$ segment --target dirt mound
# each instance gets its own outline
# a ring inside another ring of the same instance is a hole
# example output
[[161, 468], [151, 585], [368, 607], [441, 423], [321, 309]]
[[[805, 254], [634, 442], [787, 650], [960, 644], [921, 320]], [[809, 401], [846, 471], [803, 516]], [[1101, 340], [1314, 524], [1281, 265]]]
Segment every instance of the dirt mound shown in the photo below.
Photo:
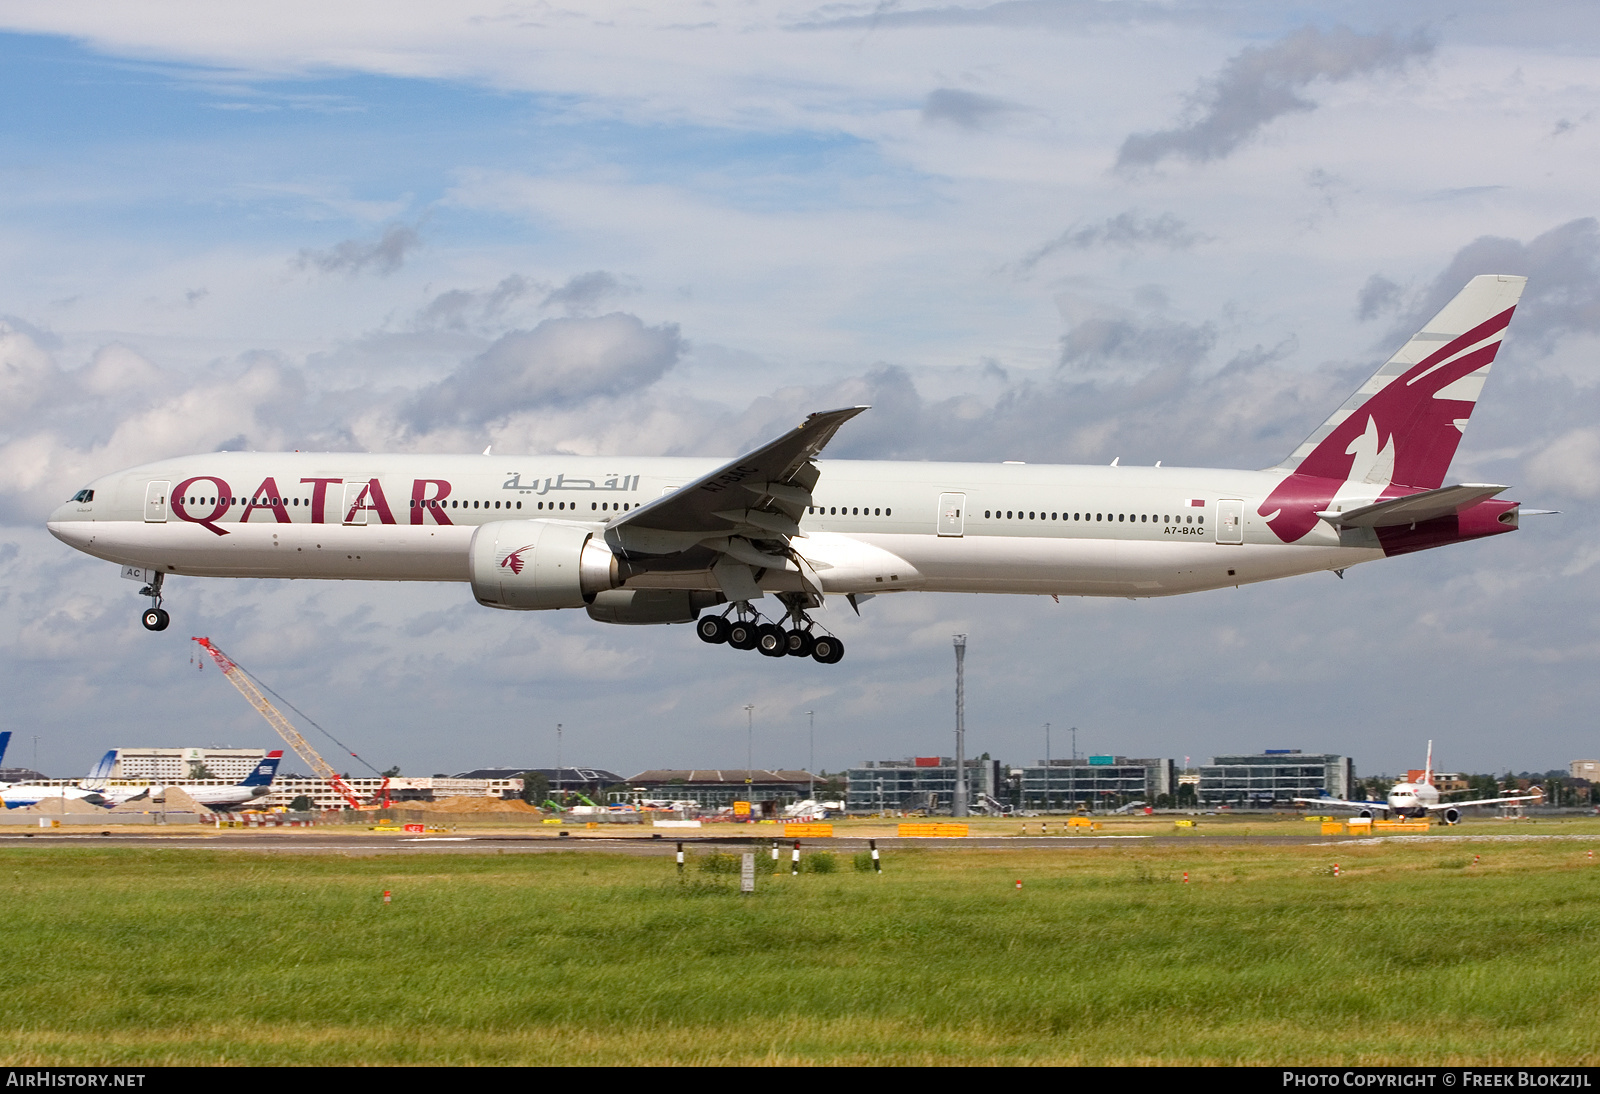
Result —
[[520, 799], [505, 800], [494, 798], [464, 796], [447, 798], [433, 802], [409, 802], [395, 805], [396, 810], [416, 809], [432, 813], [509, 814], [528, 815], [539, 815], [541, 811]]
[[171, 786], [165, 788], [153, 787], [150, 792], [135, 799], [121, 803], [111, 808], [111, 813], [136, 813], [183, 812], [203, 814], [211, 811], [207, 807], [198, 802], [179, 787]]
[[63, 799], [56, 797], [45, 799], [33, 805], [19, 807], [15, 812], [44, 815], [85, 814], [105, 812], [104, 808], [80, 799], [72, 798]]

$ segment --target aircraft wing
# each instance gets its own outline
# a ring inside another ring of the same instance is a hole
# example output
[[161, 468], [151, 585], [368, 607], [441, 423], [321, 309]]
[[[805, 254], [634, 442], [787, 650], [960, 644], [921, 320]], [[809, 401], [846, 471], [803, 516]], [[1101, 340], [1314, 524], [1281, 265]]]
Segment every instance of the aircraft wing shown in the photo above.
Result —
[[1329, 797], [1315, 798], [1297, 798], [1291, 799], [1298, 803], [1357, 809], [1378, 809], [1389, 810], [1390, 807], [1387, 802], [1360, 801], [1348, 801]]
[[1515, 796], [1509, 796], [1458, 802], [1443, 802], [1426, 807], [1431, 811], [1470, 806], [1537, 800], [1542, 800], [1545, 795], [1541, 792]]
[[1317, 512], [1318, 517], [1335, 526], [1376, 528], [1411, 524], [1456, 514], [1504, 491], [1510, 487], [1487, 484], [1458, 484], [1382, 501], [1341, 512]]
[[716, 556], [710, 569], [729, 601], [753, 599], [762, 595], [754, 571], [772, 569], [799, 571], [808, 584], [817, 585], [808, 568], [790, 548], [791, 539], [804, 536], [798, 525], [812, 501], [812, 491], [821, 474], [814, 460], [839, 428], [868, 407], [858, 406], [811, 414], [792, 431], [607, 524], [603, 534], [607, 544], [619, 555], [632, 561], [676, 554], [703, 546]]

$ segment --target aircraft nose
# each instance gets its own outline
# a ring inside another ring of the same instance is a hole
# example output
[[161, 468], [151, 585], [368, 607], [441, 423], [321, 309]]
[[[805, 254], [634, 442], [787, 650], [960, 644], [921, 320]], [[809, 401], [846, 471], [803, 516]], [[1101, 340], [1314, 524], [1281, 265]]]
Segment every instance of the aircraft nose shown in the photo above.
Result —
[[93, 537], [94, 522], [74, 519], [76, 515], [70, 506], [62, 506], [52, 513], [46, 524], [47, 530], [60, 541], [82, 549]]

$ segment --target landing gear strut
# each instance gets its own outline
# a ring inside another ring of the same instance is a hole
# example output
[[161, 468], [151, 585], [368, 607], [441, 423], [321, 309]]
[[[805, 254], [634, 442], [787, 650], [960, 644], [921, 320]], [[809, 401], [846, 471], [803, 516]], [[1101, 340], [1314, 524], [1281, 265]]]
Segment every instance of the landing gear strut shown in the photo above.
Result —
[[142, 615], [142, 624], [148, 631], [164, 631], [170, 624], [170, 614], [160, 606], [162, 601], [162, 588], [164, 581], [164, 574], [157, 571], [149, 584], [140, 590], [140, 595], [152, 597], [152, 604]]
[[696, 621], [696, 634], [707, 644], [725, 644], [735, 649], [746, 650], [754, 649], [768, 657], [809, 657], [823, 664], [835, 664], [843, 658], [843, 642], [833, 635], [814, 633], [815, 624], [807, 610], [815, 604], [808, 596], [784, 594], [779, 597], [785, 608], [784, 623], [792, 624], [787, 627], [777, 622], [765, 621], [746, 601], [733, 605], [722, 616], [709, 616]]

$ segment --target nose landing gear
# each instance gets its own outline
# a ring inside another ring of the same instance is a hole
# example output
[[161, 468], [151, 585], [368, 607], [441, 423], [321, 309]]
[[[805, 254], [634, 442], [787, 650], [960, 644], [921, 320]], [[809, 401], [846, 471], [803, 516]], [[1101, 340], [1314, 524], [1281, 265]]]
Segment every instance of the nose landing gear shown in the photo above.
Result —
[[157, 570], [150, 584], [140, 589], [140, 595], [152, 597], [152, 605], [142, 613], [141, 622], [148, 631], [163, 631], [170, 625], [170, 614], [161, 607], [162, 597], [161, 592], [165, 575]]
[[786, 594], [780, 598], [786, 608], [785, 621], [794, 624], [788, 629], [776, 622], [764, 621], [746, 601], [735, 604], [723, 616], [710, 616], [696, 621], [696, 634], [707, 644], [725, 644], [735, 649], [746, 650], [754, 649], [768, 657], [809, 657], [823, 664], [836, 664], [843, 658], [843, 643], [834, 635], [813, 633], [814, 623], [806, 610], [814, 604], [808, 598]]

